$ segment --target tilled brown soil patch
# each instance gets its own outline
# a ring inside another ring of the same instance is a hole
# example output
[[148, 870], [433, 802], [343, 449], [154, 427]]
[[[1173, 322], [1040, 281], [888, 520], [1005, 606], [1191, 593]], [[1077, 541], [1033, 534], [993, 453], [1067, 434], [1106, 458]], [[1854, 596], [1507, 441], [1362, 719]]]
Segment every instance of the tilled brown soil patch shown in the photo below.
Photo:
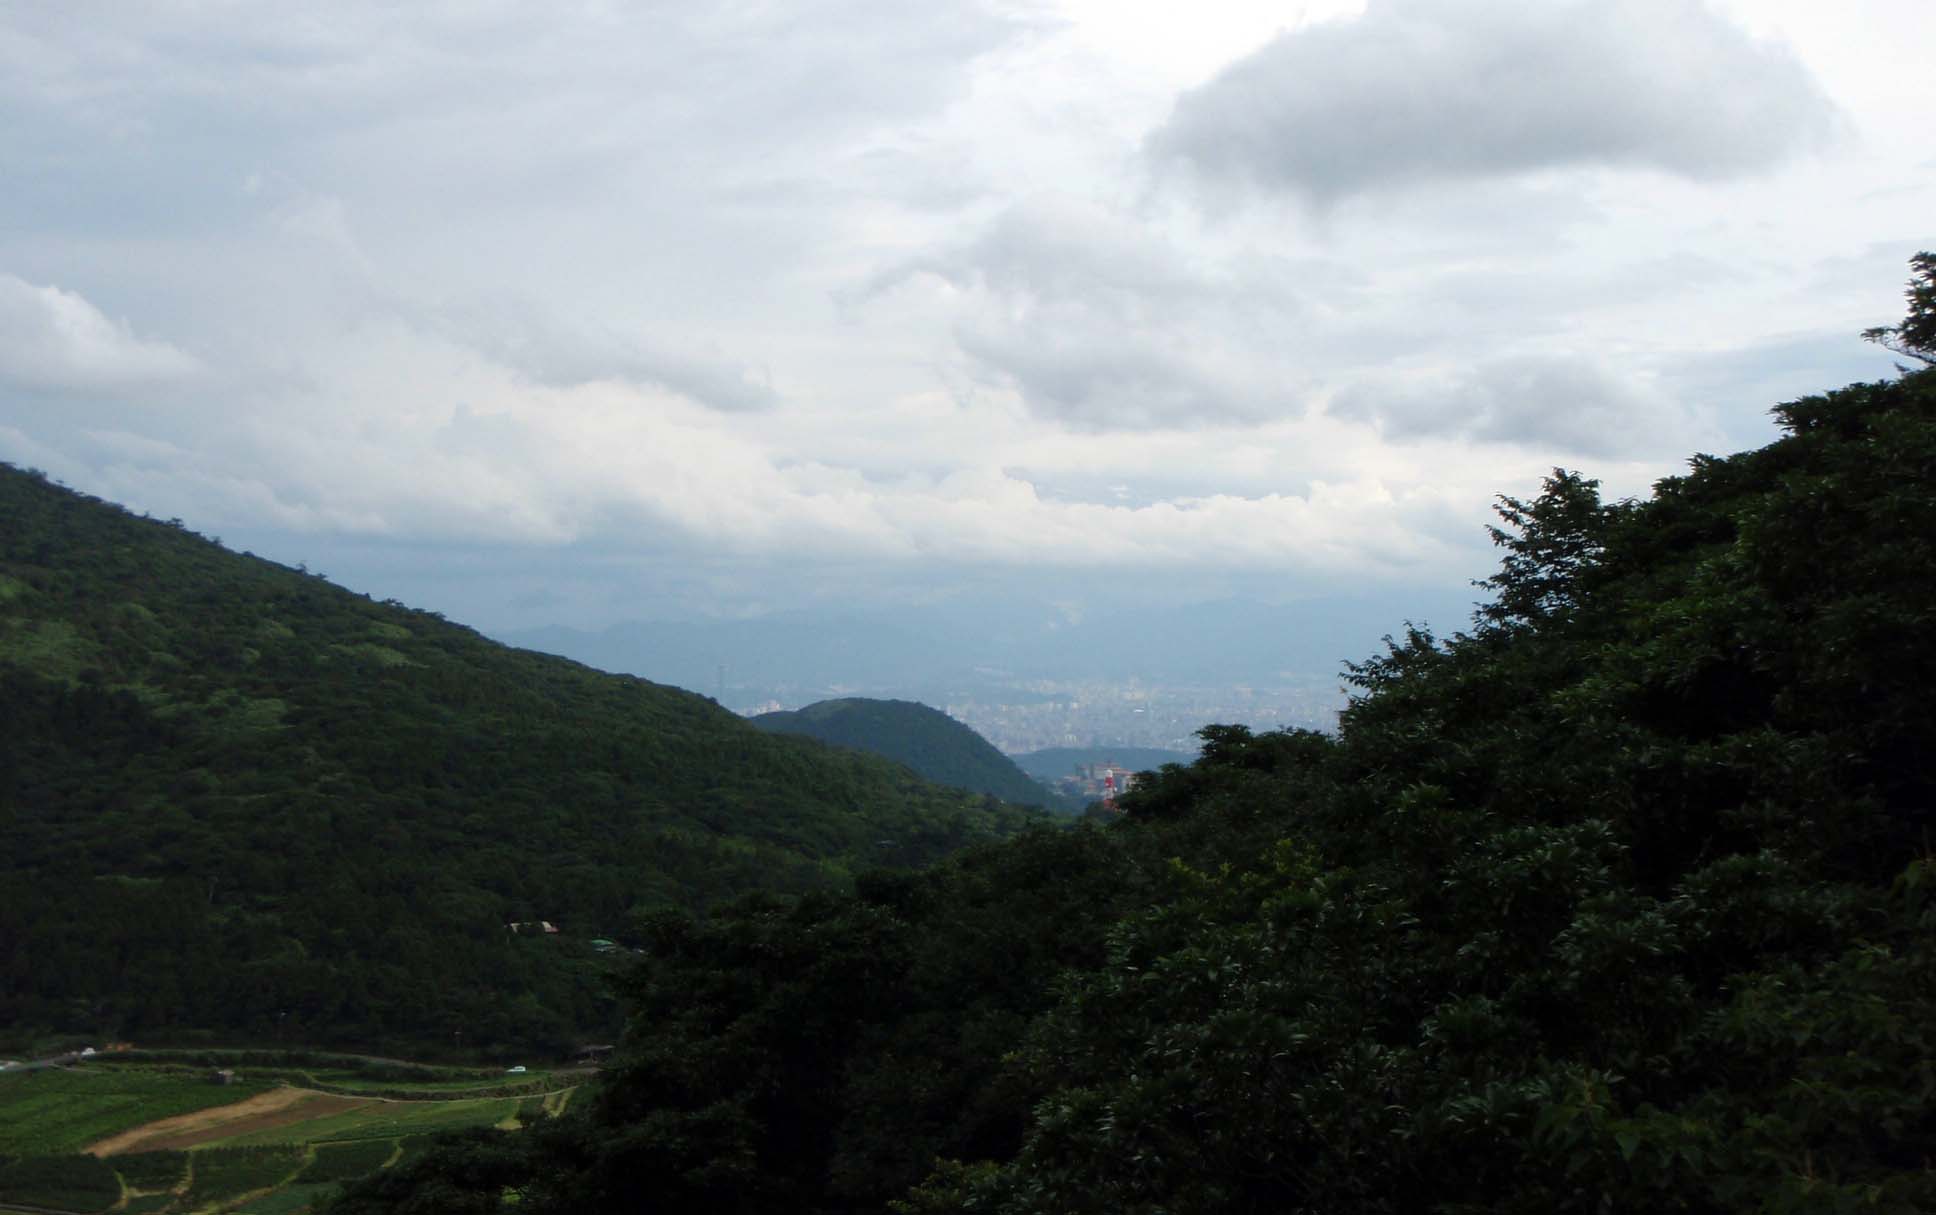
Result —
[[234, 1103], [154, 1121], [96, 1142], [83, 1150], [99, 1157], [139, 1151], [182, 1150], [208, 1142], [351, 1111], [375, 1103], [376, 1099], [338, 1096], [283, 1086]]

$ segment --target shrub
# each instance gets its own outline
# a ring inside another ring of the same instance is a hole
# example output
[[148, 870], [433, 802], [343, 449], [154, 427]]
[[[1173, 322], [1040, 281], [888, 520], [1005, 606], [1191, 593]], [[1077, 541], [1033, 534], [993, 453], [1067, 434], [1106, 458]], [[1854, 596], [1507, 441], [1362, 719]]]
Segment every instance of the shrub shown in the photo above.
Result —
[[386, 1166], [397, 1152], [395, 1141], [386, 1139], [352, 1141], [317, 1145], [315, 1158], [297, 1179], [301, 1183], [317, 1183], [355, 1180], [377, 1171]]
[[289, 1180], [303, 1161], [304, 1150], [296, 1147], [205, 1148], [192, 1154], [192, 1183], [182, 1205], [189, 1210], [252, 1192], [277, 1186]]
[[27, 1205], [83, 1212], [103, 1211], [119, 1200], [122, 1189], [113, 1169], [100, 1159], [85, 1154], [19, 1158], [0, 1167], [0, 1200]]
[[180, 1151], [152, 1151], [112, 1157], [108, 1162], [130, 1189], [142, 1191], [168, 1190], [181, 1181], [187, 1166], [187, 1153]]

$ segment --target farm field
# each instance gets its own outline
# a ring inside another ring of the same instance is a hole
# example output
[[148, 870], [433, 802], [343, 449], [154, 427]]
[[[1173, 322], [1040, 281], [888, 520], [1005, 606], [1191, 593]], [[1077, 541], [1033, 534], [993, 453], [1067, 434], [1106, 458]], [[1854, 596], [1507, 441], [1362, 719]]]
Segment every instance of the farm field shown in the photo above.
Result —
[[196, 1076], [122, 1068], [102, 1069], [81, 1067], [0, 1074], [0, 1156], [39, 1156], [76, 1152], [96, 1141], [160, 1119], [229, 1104], [263, 1091], [266, 1085], [243, 1083], [221, 1085]]
[[88, 1152], [104, 1156], [153, 1151], [177, 1151], [227, 1143], [243, 1135], [312, 1122], [374, 1103], [374, 1098], [338, 1096], [290, 1087], [279, 1087], [238, 1102], [152, 1122], [89, 1145]]
[[492, 1098], [426, 1102], [394, 1102], [377, 1100], [325, 1116], [251, 1131], [212, 1141], [210, 1145], [238, 1146], [382, 1140], [481, 1126], [501, 1126], [511, 1130], [517, 1123], [520, 1098]]
[[312, 1069], [304, 1072], [313, 1082], [375, 1094], [395, 1092], [449, 1092], [455, 1094], [481, 1089], [499, 1088], [509, 1085], [548, 1085], [553, 1082], [570, 1083], [570, 1079], [551, 1072], [534, 1070], [519, 1074], [494, 1073], [466, 1079], [422, 1081], [406, 1080], [374, 1080], [354, 1069]]
[[[438, 1132], [484, 1126], [510, 1130], [564, 1110], [575, 1088], [510, 1096], [464, 1097], [465, 1089], [499, 1087], [495, 1073], [480, 1073], [475, 1081], [447, 1081], [452, 1099], [394, 1100], [370, 1093], [349, 1096], [265, 1083], [218, 1085], [180, 1067], [121, 1066], [84, 1066], [12, 1075], [0, 1079], [0, 1200], [76, 1212], [123, 1211], [156, 1215], [220, 1212], [238, 1215], [291, 1215], [320, 1208], [344, 1183], [412, 1157]], [[330, 1081], [355, 1080], [346, 1072]], [[421, 1093], [427, 1082], [408, 1086]]]

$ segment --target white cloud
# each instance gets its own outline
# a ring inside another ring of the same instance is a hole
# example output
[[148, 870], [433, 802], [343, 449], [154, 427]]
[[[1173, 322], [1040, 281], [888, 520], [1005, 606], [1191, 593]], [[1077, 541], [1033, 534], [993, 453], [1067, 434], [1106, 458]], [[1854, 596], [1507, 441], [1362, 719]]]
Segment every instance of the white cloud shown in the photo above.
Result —
[[178, 380], [200, 370], [196, 359], [169, 343], [136, 337], [126, 323], [110, 318], [79, 294], [51, 285], [35, 285], [10, 274], [0, 273], [0, 378], [23, 387], [61, 391], [92, 391], [126, 389]]
[[708, 407], [729, 411], [761, 410], [775, 405], [779, 399], [764, 369], [730, 360], [713, 342], [703, 343], [712, 349], [682, 349], [649, 332], [625, 334], [596, 319], [567, 324], [548, 318], [534, 305], [503, 299], [441, 311], [425, 318], [432, 328], [545, 386], [563, 388], [607, 379], [664, 387]]
[[1296, 191], [1320, 200], [1415, 183], [1591, 165], [1653, 169], [1707, 182], [1762, 171], [1830, 134], [1836, 112], [1794, 53], [1779, 44], [1755, 40], [1698, 0], [1374, 0], [1361, 16], [1313, 25], [1281, 36], [1181, 97], [1167, 123], [1149, 137], [1148, 148], [1159, 161], [1186, 162], [1206, 179]]
[[[1296, 5], [817, 0], [795, 6], [333, 4], [325, 18], [277, 5], [75, 3], [0, 7], [0, 267], [0, 433], [1, 446], [90, 490], [232, 536], [254, 523], [315, 543], [384, 548], [400, 563], [546, 571], [505, 582], [589, 588], [620, 565], [688, 587], [805, 585], [860, 598], [841, 570], [942, 595], [957, 577], [1032, 578], [1090, 596], [1242, 578], [1346, 582], [1409, 572], [1458, 586], [1490, 565], [1481, 528], [1493, 493], [1528, 493], [1559, 456], [1641, 489], [1699, 444], [1765, 441], [1769, 403], [1884, 358], [1852, 335], [1898, 318], [1904, 258], [1935, 242], [1923, 115], [1936, 101], [1903, 47], [1929, 43], [1936, 9], [1865, 1], [1848, 20], [1797, 0], [1722, 0], [1762, 43], [1692, 2], [1403, 0]], [[1816, 157], [1795, 155], [1834, 121], [1819, 76], [1857, 132]], [[1171, 190], [1182, 154], [1195, 157], [1205, 190]]]
[[1292, 333], [1306, 318], [1294, 285], [1276, 280], [1269, 265], [1236, 268], [1221, 258], [1186, 254], [1162, 228], [1110, 207], [1059, 197], [1036, 197], [1001, 213], [975, 237], [912, 259], [875, 282], [875, 296], [933, 277], [948, 284], [956, 345], [979, 377], [1013, 394], [1033, 416], [1085, 431], [1116, 431], [1261, 422], [1303, 413], [1309, 384], [1283, 357], [1287, 344], [1266, 335]]

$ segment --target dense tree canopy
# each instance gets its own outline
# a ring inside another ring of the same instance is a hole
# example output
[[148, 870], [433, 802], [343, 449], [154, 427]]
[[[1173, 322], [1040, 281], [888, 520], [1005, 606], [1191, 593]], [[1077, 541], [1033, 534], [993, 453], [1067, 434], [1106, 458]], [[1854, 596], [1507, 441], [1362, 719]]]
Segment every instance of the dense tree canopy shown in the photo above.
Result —
[[1907, 291], [1909, 314], [1901, 325], [1871, 328], [1862, 335], [1890, 349], [1928, 363], [1936, 364], [1936, 254], [1921, 252], [1911, 259], [1912, 275]]
[[903, 763], [924, 778], [944, 786], [969, 789], [1018, 805], [1047, 805], [1052, 799], [1046, 787], [1035, 781], [973, 729], [937, 709], [911, 701], [864, 698], [843, 698], [813, 703], [798, 710], [767, 713], [751, 718], [752, 724], [769, 732], [802, 735], [835, 745], [879, 755]]
[[438, 616], [367, 598], [0, 466], [0, 1021], [17, 1040], [41, 1031], [148, 1039], [198, 1032], [270, 1040], [554, 1052], [609, 1038], [619, 1023], [607, 979], [622, 955], [600, 941], [634, 944], [634, 919], [669, 906], [695, 910], [751, 890], [798, 891], [843, 884], [865, 867], [925, 863], [967, 843], [1016, 831], [1035, 817], [978, 795], [932, 787], [887, 761], [759, 732], [701, 696], [497, 645]]

